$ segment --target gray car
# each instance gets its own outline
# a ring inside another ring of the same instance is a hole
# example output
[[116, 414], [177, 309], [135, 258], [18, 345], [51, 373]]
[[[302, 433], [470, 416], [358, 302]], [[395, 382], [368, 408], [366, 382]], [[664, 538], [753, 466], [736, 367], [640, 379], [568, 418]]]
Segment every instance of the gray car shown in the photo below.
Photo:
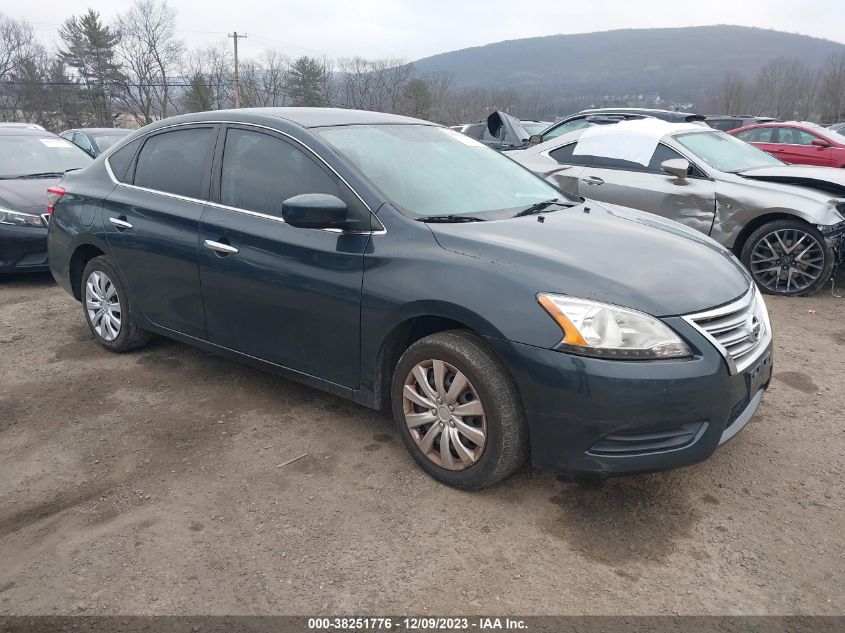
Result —
[[720, 131], [689, 124], [653, 121], [628, 121], [574, 131], [538, 145], [507, 153], [510, 157], [563, 190], [582, 197], [639, 209], [669, 218], [701, 231], [732, 250], [750, 271], [763, 292], [779, 295], [804, 295], [815, 291], [828, 280], [835, 265], [842, 259], [845, 242], [845, 170], [786, 164], [753, 146]]

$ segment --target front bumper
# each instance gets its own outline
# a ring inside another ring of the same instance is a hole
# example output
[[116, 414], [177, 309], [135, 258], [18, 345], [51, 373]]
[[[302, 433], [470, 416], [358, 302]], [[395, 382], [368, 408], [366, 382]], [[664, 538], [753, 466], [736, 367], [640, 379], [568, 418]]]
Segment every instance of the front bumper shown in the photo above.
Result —
[[32, 272], [49, 270], [47, 251], [47, 228], [23, 227], [0, 224], [0, 273]]
[[495, 339], [489, 341], [511, 370], [521, 394], [529, 427], [532, 461], [539, 468], [578, 474], [610, 475], [670, 469], [703, 461], [745, 426], [759, 407], [772, 373], [771, 342], [745, 371], [731, 376], [723, 356], [692, 328], [685, 329], [683, 323], [672, 323], [698, 349], [693, 359], [671, 361], [617, 361], [588, 358]]

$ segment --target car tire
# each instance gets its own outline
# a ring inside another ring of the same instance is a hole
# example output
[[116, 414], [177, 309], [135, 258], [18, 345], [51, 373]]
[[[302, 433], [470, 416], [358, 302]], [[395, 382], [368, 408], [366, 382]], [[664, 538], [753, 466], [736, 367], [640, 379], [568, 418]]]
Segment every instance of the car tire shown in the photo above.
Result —
[[803, 296], [814, 293], [829, 280], [835, 261], [835, 254], [832, 248], [826, 243], [822, 234], [816, 227], [796, 219], [782, 219], [769, 222], [756, 229], [744, 243], [741, 253], [741, 261], [750, 272], [761, 291], [767, 294], [782, 296]]
[[458, 489], [478, 490], [496, 483], [516, 471], [528, 457], [528, 436], [524, 413], [516, 386], [502, 362], [480, 337], [462, 330], [452, 330], [427, 336], [410, 346], [401, 357], [395, 369], [391, 389], [393, 416], [406, 447], [420, 466], [436, 480]]
[[81, 280], [80, 295], [85, 319], [98, 342], [112, 352], [125, 352], [142, 347], [150, 341], [151, 334], [140, 327], [136, 314], [137, 309], [131, 301], [122, 278], [116, 269], [104, 255], [89, 261], [84, 270]]

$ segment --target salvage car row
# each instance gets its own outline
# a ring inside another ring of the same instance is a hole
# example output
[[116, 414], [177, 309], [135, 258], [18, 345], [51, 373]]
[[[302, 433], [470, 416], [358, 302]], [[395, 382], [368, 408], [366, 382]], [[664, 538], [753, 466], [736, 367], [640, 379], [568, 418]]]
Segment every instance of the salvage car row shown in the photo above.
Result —
[[[791, 296], [813, 293], [826, 283], [842, 258], [845, 225], [845, 136], [813, 124], [765, 123], [738, 128], [727, 134], [704, 125], [701, 115], [643, 110], [617, 111], [588, 111], [563, 120], [537, 135], [528, 135], [514, 118], [501, 112], [491, 114], [486, 125], [505, 139], [522, 139], [501, 148], [513, 159], [568, 193], [651, 212], [690, 226], [730, 249], [747, 266], [764, 293]], [[788, 143], [767, 145], [753, 141], [772, 138]]]
[[[390, 410], [404, 443], [422, 469], [441, 482], [466, 490], [490, 486], [529, 460], [538, 467], [600, 476], [685, 466], [703, 460], [742, 429], [758, 410], [772, 374], [772, 330], [760, 289], [780, 294], [809, 293], [841, 250], [845, 196], [828, 190], [811, 213], [827, 213], [827, 225], [772, 228], [769, 254], [752, 248], [747, 269], [726, 247], [749, 242], [768, 221], [755, 196], [780, 196], [783, 210], [793, 206], [791, 186], [745, 175], [759, 168], [786, 169], [776, 159], [738, 139], [694, 124], [648, 118], [588, 126], [513, 152], [497, 152], [465, 134], [417, 119], [371, 112], [304, 108], [268, 108], [199, 113], [160, 121], [129, 135], [81, 170], [68, 171], [49, 191], [49, 266], [58, 283], [79, 302], [93, 336], [106, 348], [119, 353], [142, 347], [156, 333], [289, 377], [373, 408]], [[602, 201], [604, 185], [627, 192], [617, 200]], [[749, 234], [748, 225], [766, 219]]]

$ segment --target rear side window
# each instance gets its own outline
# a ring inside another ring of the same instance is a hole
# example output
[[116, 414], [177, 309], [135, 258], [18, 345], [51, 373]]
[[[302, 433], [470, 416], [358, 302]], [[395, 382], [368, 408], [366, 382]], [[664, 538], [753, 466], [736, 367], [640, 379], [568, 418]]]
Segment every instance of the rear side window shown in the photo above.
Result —
[[549, 154], [555, 161], [562, 164], [571, 165], [587, 166], [591, 164], [592, 157], [584, 155], [573, 155], [573, 152], [577, 144], [577, 141], [551, 151]]
[[222, 163], [220, 201], [224, 205], [280, 217], [282, 202], [292, 196], [309, 193], [322, 193], [341, 196], [337, 182], [302, 151], [285, 141], [265, 133], [230, 128], [227, 132]]
[[736, 134], [737, 137], [744, 141], [751, 143], [772, 143], [775, 128], [769, 127], [761, 127], [759, 128], [753, 128]]
[[120, 182], [128, 183], [132, 180], [128, 175], [129, 169], [142, 140], [143, 139], [139, 138], [134, 140], [111, 154], [108, 158], [108, 163], [115, 178]]
[[144, 143], [137, 160], [134, 182], [136, 186], [197, 199], [203, 198], [203, 184], [207, 175], [208, 159], [216, 137], [213, 128], [192, 128], [161, 133], [151, 137]]

